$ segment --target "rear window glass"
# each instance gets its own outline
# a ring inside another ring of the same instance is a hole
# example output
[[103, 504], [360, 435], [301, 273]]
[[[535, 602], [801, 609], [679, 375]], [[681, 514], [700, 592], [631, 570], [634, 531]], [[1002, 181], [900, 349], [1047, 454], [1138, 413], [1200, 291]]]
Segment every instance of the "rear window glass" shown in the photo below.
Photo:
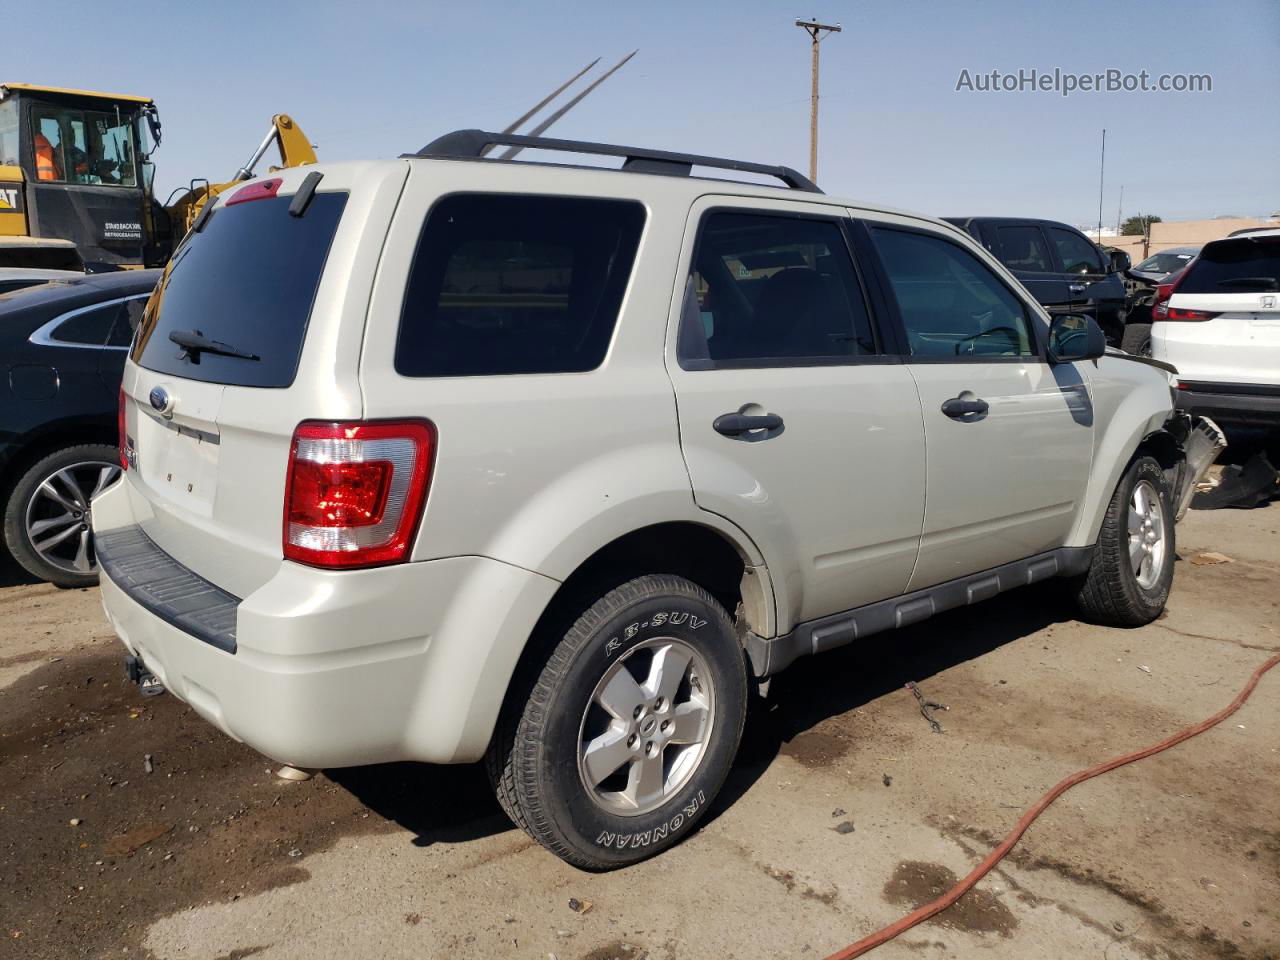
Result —
[[1210, 294], [1266, 292], [1280, 291], [1280, 238], [1257, 240], [1243, 238], [1210, 244], [1204, 247], [1177, 289], [1177, 293]]
[[[201, 231], [182, 244], [146, 313], [131, 357], [143, 367], [158, 372], [206, 382], [259, 387], [287, 387], [294, 380], [314, 298], [347, 197], [345, 192], [317, 192], [301, 218], [287, 213], [292, 195], [256, 200], [214, 210]], [[185, 351], [169, 338], [173, 334], [196, 335], [257, 358], [223, 356], [208, 350]]]
[[488, 194], [462, 194], [445, 197], [433, 208], [424, 226], [409, 281], [395, 355], [396, 371], [410, 377], [442, 377], [590, 371], [605, 357], [634, 260], [645, 213], [641, 205], [632, 201]]

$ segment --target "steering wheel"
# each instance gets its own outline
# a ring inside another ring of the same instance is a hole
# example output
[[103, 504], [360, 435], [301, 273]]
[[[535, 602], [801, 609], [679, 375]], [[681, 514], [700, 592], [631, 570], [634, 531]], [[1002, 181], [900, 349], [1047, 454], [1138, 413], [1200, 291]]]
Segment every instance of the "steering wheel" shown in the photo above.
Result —
[[[1010, 346], [1016, 346], [1020, 339], [1020, 332], [1015, 328], [1008, 326], [997, 326], [962, 338], [956, 342], [955, 351], [957, 355], [967, 353], [971, 355], [975, 353], [976, 341], [994, 334], [1002, 334], [1008, 337]], [[967, 345], [967, 349], [962, 351], [962, 347]]]

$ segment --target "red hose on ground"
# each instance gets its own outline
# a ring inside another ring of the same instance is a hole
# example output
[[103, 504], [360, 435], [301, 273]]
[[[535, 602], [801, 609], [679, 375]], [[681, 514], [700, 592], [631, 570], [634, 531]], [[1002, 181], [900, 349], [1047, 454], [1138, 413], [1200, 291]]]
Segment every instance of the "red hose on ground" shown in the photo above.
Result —
[[1166, 750], [1211, 728], [1236, 712], [1252, 693], [1263, 674], [1280, 663], [1280, 654], [1270, 658], [1254, 672], [1246, 685], [1232, 702], [1220, 712], [1152, 746], [1113, 759], [1071, 775], [1048, 791], [1027, 811], [1001, 843], [968, 875], [947, 893], [878, 931], [851, 945], [830, 955], [826, 960], [852, 960], [885, 943], [949, 907], [971, 889], [1010, 852], [1034, 820], [1058, 797], [1073, 786], [1111, 770]]

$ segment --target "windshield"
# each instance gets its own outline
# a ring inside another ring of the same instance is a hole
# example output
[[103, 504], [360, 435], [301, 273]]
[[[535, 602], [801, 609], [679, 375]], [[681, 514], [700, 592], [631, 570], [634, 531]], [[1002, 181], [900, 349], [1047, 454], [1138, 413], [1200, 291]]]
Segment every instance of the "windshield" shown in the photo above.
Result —
[[1184, 266], [1193, 258], [1194, 254], [1186, 253], [1173, 253], [1165, 252], [1154, 255], [1143, 261], [1133, 269], [1140, 272], [1145, 272], [1167, 274], [1180, 269]]
[[[216, 208], [198, 234], [191, 235], [179, 248], [146, 310], [132, 358], [146, 369], [194, 380], [255, 387], [288, 387], [295, 376], [317, 287], [348, 195], [344, 192], [317, 192], [303, 216], [289, 215], [290, 194]], [[209, 349], [182, 349], [169, 335], [192, 343], [199, 338], [236, 351], [240, 356]]]
[[85, 110], [39, 105], [31, 109], [32, 143], [37, 180], [80, 184], [137, 186], [133, 117], [136, 111], [121, 111], [118, 107], [107, 111]]
[[1214, 294], [1280, 291], [1280, 237], [1251, 239], [1243, 238], [1220, 241], [1207, 245], [1178, 287], [1178, 293]]

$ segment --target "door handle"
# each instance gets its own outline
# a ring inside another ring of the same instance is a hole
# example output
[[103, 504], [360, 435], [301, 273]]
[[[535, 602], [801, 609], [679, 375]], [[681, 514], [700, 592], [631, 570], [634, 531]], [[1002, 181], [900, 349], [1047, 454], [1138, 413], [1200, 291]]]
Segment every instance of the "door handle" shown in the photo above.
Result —
[[[766, 439], [780, 431], [783, 426], [783, 419], [778, 414], [748, 415], [739, 412], [722, 414], [713, 421], [713, 429], [725, 436], [738, 439]], [[766, 431], [765, 434], [752, 437], [742, 436], [757, 431]]]
[[983, 399], [967, 399], [956, 397], [944, 401], [941, 406], [941, 410], [946, 416], [957, 419], [976, 414], [987, 414], [990, 405]]
[[1074, 294], [1080, 294], [1085, 292], [1087, 288], [1087, 285], [1082, 283], [1069, 284], [1069, 291]]

